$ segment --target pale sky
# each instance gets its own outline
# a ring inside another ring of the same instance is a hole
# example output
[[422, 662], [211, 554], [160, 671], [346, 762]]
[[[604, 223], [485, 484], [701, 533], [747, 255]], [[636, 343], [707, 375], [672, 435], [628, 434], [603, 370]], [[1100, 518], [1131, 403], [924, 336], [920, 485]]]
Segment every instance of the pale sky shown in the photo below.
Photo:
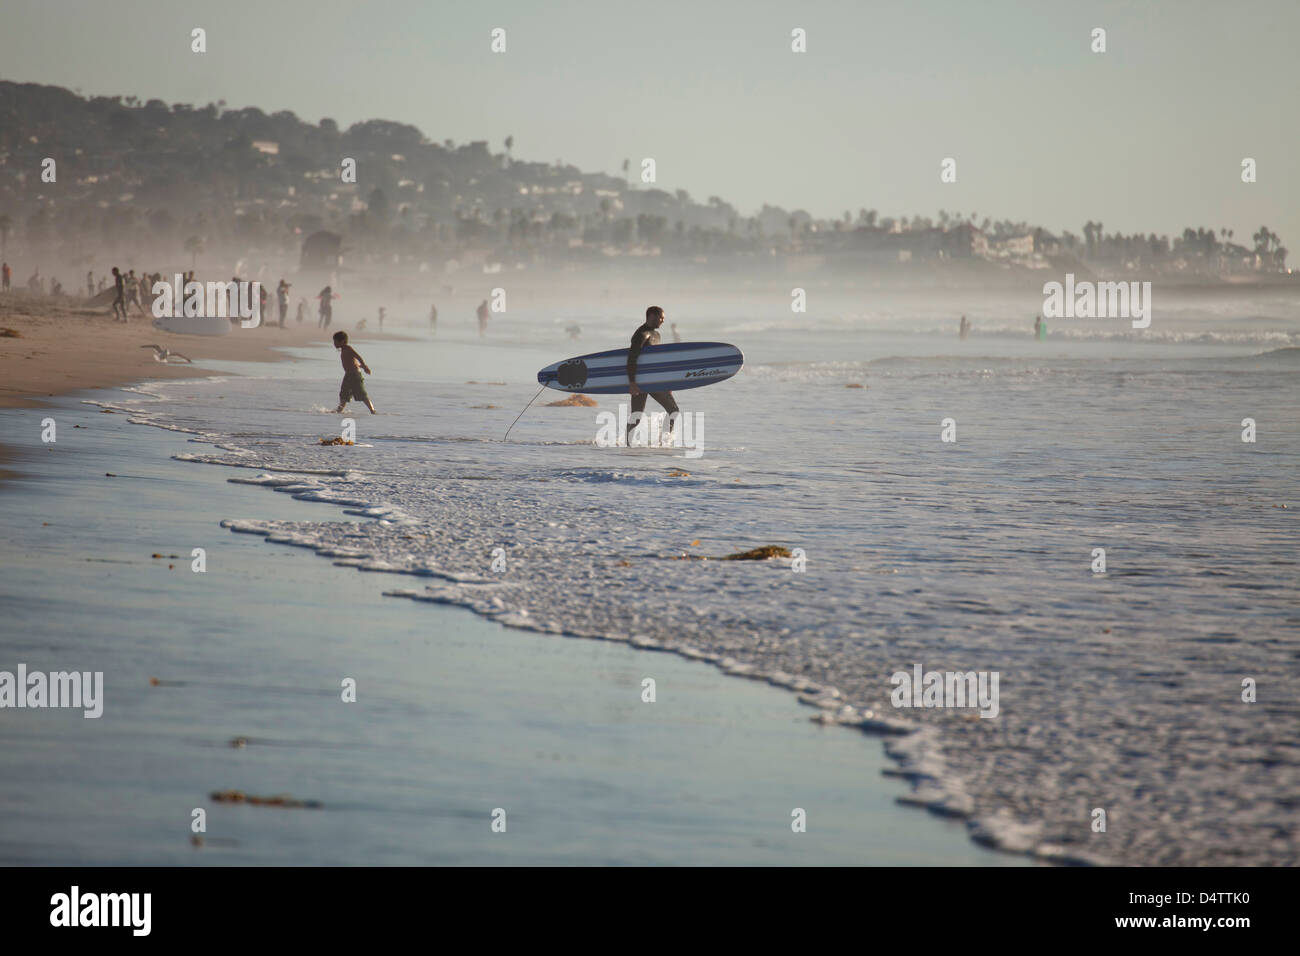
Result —
[[[654, 157], [661, 189], [687, 189], [699, 202], [717, 194], [750, 215], [765, 201], [827, 217], [866, 206], [886, 215], [934, 215], [941, 208], [1080, 232], [1084, 221], [1100, 219], [1108, 231], [1173, 233], [1186, 225], [1233, 228], [1238, 242], [1266, 223], [1300, 259], [1300, 55], [1300, 3], [1295, 0], [1072, 2], [677, 0], [656, 3], [615, 0], [466, 0], [459, 2], [296, 0], [6, 0], [0, 11], [0, 78], [177, 102], [291, 110], [307, 121], [385, 119], [412, 124], [436, 141], [487, 139], [495, 152], [513, 134], [516, 158], [567, 163], [617, 175], [623, 158]], [[957, 159], [957, 183], [941, 184], [938, 166], [945, 156]], [[507, 30], [507, 52], [493, 55], [488, 45], [493, 27]], [[190, 29], [208, 31], [208, 53], [190, 53]], [[1258, 183], [1241, 183], [1242, 158], [1258, 161]], [[791, 53], [791, 29], [807, 30], [808, 53]], [[1107, 30], [1107, 53], [1090, 52], [1092, 28]]]

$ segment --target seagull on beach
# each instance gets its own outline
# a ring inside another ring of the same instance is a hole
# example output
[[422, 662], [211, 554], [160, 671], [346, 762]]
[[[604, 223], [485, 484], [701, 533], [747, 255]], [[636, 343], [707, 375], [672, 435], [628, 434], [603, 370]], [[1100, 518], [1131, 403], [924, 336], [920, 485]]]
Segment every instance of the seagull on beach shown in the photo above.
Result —
[[154, 344], [150, 345], [142, 345], [141, 348], [151, 348], [155, 351], [154, 358], [156, 362], [167, 364], [173, 360], [193, 364], [191, 359], [177, 352], [172, 351]]

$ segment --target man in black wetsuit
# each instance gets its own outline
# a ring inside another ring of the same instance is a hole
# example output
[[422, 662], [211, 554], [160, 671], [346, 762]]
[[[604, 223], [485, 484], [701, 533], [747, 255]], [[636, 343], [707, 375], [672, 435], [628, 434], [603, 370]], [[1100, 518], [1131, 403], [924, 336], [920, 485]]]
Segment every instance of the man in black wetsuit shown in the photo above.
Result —
[[646, 311], [645, 321], [632, 336], [627, 363], [627, 374], [629, 381], [629, 391], [632, 397], [631, 410], [627, 427], [627, 435], [629, 439], [632, 432], [640, 422], [647, 402], [647, 395], [654, 398], [669, 414], [667, 433], [675, 428], [680, 412], [671, 391], [646, 393], [636, 385], [636, 369], [639, 356], [644, 346], [660, 344], [659, 327], [664, 323], [664, 310], [657, 306], [651, 306]]

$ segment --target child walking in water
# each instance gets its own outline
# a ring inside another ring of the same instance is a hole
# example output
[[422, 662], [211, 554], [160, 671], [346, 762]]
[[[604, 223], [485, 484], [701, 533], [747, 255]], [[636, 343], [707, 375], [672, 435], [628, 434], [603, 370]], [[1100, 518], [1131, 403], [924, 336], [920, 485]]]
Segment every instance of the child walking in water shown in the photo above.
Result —
[[372, 414], [377, 414], [374, 405], [366, 393], [361, 370], [368, 374], [373, 374], [358, 352], [349, 345], [346, 332], [340, 331], [333, 335], [334, 346], [341, 351], [341, 360], [345, 374], [340, 390], [340, 403], [335, 413], [342, 413], [349, 401], [355, 399], [363, 402]]

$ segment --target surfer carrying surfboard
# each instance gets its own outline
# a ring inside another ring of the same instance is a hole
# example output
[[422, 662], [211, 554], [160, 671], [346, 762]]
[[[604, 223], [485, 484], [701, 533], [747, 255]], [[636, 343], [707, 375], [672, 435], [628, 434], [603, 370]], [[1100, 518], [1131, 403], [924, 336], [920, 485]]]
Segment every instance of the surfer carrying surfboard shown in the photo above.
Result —
[[664, 310], [656, 305], [647, 308], [644, 323], [633, 334], [627, 360], [627, 374], [632, 402], [626, 433], [628, 438], [641, 420], [647, 401], [647, 394], [665, 409], [669, 416], [665, 434], [673, 432], [680, 412], [671, 391], [646, 393], [637, 386], [635, 378], [638, 358], [644, 346], [660, 344], [660, 334], [658, 330], [665, 320]]

